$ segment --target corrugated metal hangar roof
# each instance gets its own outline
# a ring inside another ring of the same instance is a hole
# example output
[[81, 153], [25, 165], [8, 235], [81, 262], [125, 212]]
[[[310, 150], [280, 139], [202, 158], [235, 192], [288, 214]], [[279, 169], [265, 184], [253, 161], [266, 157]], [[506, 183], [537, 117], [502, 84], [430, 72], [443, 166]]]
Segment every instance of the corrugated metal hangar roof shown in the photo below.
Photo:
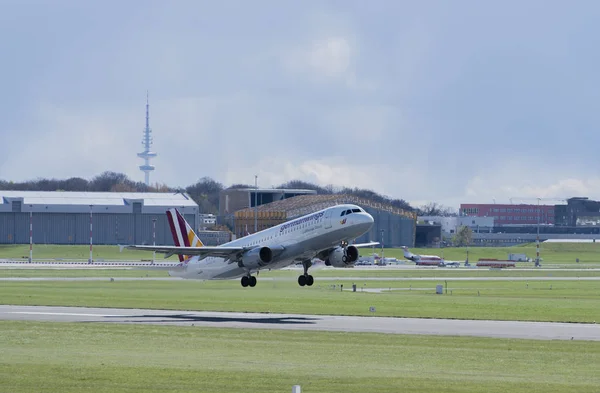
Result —
[[179, 193], [152, 193], [112, 192], [79, 192], [57, 191], [4, 191], [0, 190], [0, 203], [10, 203], [11, 200], [16, 199], [23, 198], [23, 205], [76, 205], [119, 206], [125, 206], [131, 203], [131, 201], [143, 201], [144, 206], [198, 206], [190, 197], [185, 194]]

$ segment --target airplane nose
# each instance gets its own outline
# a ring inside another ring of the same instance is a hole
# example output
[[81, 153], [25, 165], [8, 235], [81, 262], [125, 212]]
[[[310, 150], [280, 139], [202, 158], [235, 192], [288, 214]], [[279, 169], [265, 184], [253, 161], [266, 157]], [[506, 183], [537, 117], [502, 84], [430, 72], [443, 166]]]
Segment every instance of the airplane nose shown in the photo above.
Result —
[[368, 213], [365, 212], [361, 214], [360, 224], [367, 225], [370, 227], [374, 222], [374, 218]]

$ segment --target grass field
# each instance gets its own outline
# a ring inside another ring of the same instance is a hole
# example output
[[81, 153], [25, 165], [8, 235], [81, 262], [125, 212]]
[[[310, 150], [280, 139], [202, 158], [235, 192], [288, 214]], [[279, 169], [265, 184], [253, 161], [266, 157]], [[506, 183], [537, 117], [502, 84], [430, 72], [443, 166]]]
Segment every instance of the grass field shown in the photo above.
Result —
[[[242, 288], [237, 280], [201, 282], [184, 280], [178, 281], [155, 281], [151, 280], [131, 281], [81, 281], [3, 282], [0, 286], [0, 300], [1, 304], [141, 308], [187, 310], [259, 312], [348, 315], [371, 315], [369, 308], [375, 305], [378, 316], [442, 318], [578, 322], [600, 322], [600, 281], [583, 281], [575, 279], [567, 281], [454, 281], [450, 278], [415, 281], [366, 281], [358, 277], [352, 281], [339, 281], [319, 277], [313, 287], [299, 287], [295, 281], [297, 272], [285, 272], [289, 275], [270, 280], [260, 278], [256, 288]], [[380, 293], [371, 293], [364, 290], [372, 288], [403, 288], [403, 290]], [[436, 295], [434, 287], [438, 284], [447, 285], [448, 294]], [[354, 282], [358, 288], [358, 292], [340, 291], [340, 284], [349, 289]]]
[[[545, 263], [575, 264], [578, 257], [581, 264], [592, 263], [600, 263], [600, 243], [541, 243], [541, 257]], [[89, 256], [89, 246], [83, 245], [34, 245], [33, 254], [33, 259], [72, 259], [87, 260]], [[509, 253], [525, 253], [529, 257], [535, 258], [536, 252], [535, 244], [527, 244], [522, 246], [510, 247], [469, 247], [469, 260], [473, 262], [480, 258], [491, 258], [506, 259]], [[140, 251], [126, 250], [120, 252], [118, 246], [104, 246], [98, 245], [93, 247], [93, 256], [95, 260], [148, 260], [152, 258], [152, 253]], [[422, 249], [415, 248], [410, 250], [417, 254], [428, 254], [443, 255], [445, 259], [462, 261], [466, 259], [466, 248]], [[25, 259], [29, 258], [29, 245], [0, 245], [0, 258]], [[384, 249], [384, 256], [403, 259], [403, 251], [399, 249]], [[366, 255], [371, 253], [373, 249], [361, 249], [361, 254]], [[164, 260], [161, 255], [157, 254], [157, 260]], [[380, 253], [381, 249], [375, 248], [376, 253]], [[167, 260], [176, 260], [175, 255]]]
[[[0, 392], [134, 392], [147, 391], [192, 392], [289, 392], [294, 384], [302, 385], [302, 392], [435, 392], [597, 392], [599, 384], [600, 342], [539, 341], [458, 337], [417, 336], [346, 333], [109, 324], [0, 321]], [[167, 277], [167, 272], [121, 269], [0, 269], [0, 277], [105, 277], [100, 281], [0, 281], [0, 304], [81, 306], [192, 310], [476, 319], [578, 322], [600, 322], [600, 282], [577, 279], [600, 276], [600, 271], [537, 270], [431, 269], [372, 269], [321, 269], [313, 271], [315, 286], [300, 288], [295, 281], [299, 271], [261, 272], [257, 288], [242, 288], [237, 281], [158, 281], [154, 280], [120, 281], [119, 277]], [[577, 267], [573, 257], [577, 254], [582, 262], [594, 263], [596, 244], [551, 244], [544, 259]], [[90, 249], [77, 250], [69, 246], [48, 246], [46, 258], [86, 259]], [[471, 261], [481, 252], [482, 257], [505, 258], [508, 252], [527, 252], [519, 248], [469, 249]], [[118, 247], [106, 247], [104, 259], [138, 259], [118, 253]], [[4, 252], [21, 252], [14, 247], [0, 247], [0, 258], [12, 258]], [[445, 285], [448, 294], [435, 295], [436, 284]], [[383, 294], [366, 292], [376, 288], [397, 289]], [[456, 257], [444, 250], [445, 258], [458, 260], [461, 250], [456, 248]], [[347, 289], [356, 283], [359, 292], [341, 291], [340, 285]], [[510, 279], [506, 281], [485, 281], [486, 277]], [[385, 250], [386, 257], [395, 252], [401, 257], [400, 250]], [[440, 250], [412, 250], [434, 254]], [[565, 281], [549, 281], [557, 277], [568, 277]], [[147, 259], [150, 253], [141, 253], [140, 259]], [[459, 277], [471, 277], [476, 280], [464, 281]], [[376, 306], [374, 315], [368, 309]]]
[[[588, 263], [600, 263], [600, 242], [596, 243], [541, 243], [540, 248], [540, 256], [544, 263], [576, 264], [576, 259], [579, 258], [581, 264]], [[535, 244], [523, 244], [525, 245], [510, 247], [469, 247], [469, 260], [474, 263], [480, 258], [489, 258], [506, 259], [509, 253], [524, 253], [531, 258], [536, 258], [536, 248]], [[466, 256], [467, 247], [457, 248], [451, 247], [440, 249], [421, 249], [415, 248], [410, 251], [416, 254], [429, 254], [442, 256], [447, 260], [465, 261]], [[387, 257], [395, 257], [399, 259], [403, 257], [403, 253], [401, 249], [384, 249], [384, 255]], [[361, 255], [367, 253], [367, 251], [361, 251]], [[375, 251], [380, 253], [380, 249]]]
[[[89, 258], [89, 245], [33, 245], [33, 260], [40, 260], [57, 259], [62, 260], [83, 260], [87, 261]], [[151, 260], [153, 254], [149, 252], [125, 249], [121, 252], [118, 246], [96, 245], [93, 248], [93, 259], [97, 261], [104, 260]], [[27, 260], [29, 257], [29, 245], [0, 245], [0, 259], [22, 259]], [[162, 254], [157, 254], [156, 261], [177, 261], [177, 255], [164, 259]]]
[[539, 341], [461, 337], [416, 336], [239, 329], [227, 329], [163, 326], [13, 322], [0, 322], [2, 333], [0, 337], [0, 391], [13, 393], [46, 392], [223, 392], [290, 392], [293, 385], [301, 385], [303, 393], [422, 392], [527, 392], [597, 392], [600, 381], [597, 367], [600, 362], [600, 343], [571, 341]]
[[[487, 269], [483, 268], [471, 269], [441, 269], [437, 268], [395, 269], [385, 269], [378, 267], [374, 267], [366, 269], [353, 268], [345, 269], [317, 269], [310, 271], [317, 280], [335, 277], [388, 278], [428, 278], [479, 277], [483, 278], [492, 277], [571, 277], [575, 278], [584, 277], [600, 277], [600, 270], [593, 269], [577, 270], [555, 269], [549, 270], [501, 269]], [[5, 268], [0, 265], [0, 278], [5, 277], [168, 277], [168, 273], [164, 271], [133, 269], [120, 267], [102, 268], [54, 268], [42, 267], [22, 268]], [[264, 271], [260, 273], [260, 277], [268, 277], [293, 279], [299, 274], [299, 270], [277, 270], [273, 271]]]

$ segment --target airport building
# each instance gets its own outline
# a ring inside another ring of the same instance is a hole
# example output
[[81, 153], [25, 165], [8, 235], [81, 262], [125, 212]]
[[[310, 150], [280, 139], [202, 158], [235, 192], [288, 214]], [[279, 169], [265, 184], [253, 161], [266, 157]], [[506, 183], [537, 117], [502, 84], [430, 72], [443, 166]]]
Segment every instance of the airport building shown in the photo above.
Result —
[[200, 214], [199, 217], [199, 223], [198, 227], [203, 230], [205, 230], [210, 227], [211, 227], [217, 224], [217, 219], [215, 215], [211, 214]]
[[511, 225], [534, 225], [538, 223], [552, 225], [555, 221], [555, 205], [521, 204], [467, 204], [460, 204], [460, 216], [487, 217], [493, 217], [496, 226]]
[[289, 198], [251, 208], [242, 209], [234, 213], [231, 225], [234, 229], [234, 233], [238, 238], [255, 232], [255, 223], [257, 232], [298, 217], [318, 211], [322, 209], [344, 203], [358, 204], [374, 217], [374, 224], [371, 230], [355, 241], [360, 243], [372, 241], [380, 242], [386, 247], [413, 246], [415, 241], [416, 213], [396, 208], [390, 205], [378, 203], [347, 195], [337, 195], [302, 195]]
[[[561, 239], [568, 240], [580, 239], [585, 240], [600, 240], [600, 202], [584, 197], [566, 198], [566, 204], [560, 205], [535, 205], [461, 204], [461, 214], [463, 219], [469, 219], [481, 216], [492, 217], [494, 221], [494, 225], [491, 231], [474, 231], [473, 240], [474, 245], [507, 246], [533, 242], [537, 240], [539, 234], [540, 241]], [[527, 219], [516, 220], [515, 216], [528, 214]], [[537, 219], [539, 213], [539, 224]]]
[[185, 193], [129, 193], [107, 192], [74, 192], [0, 191], [0, 244], [28, 244], [30, 240], [30, 220], [31, 220], [33, 242], [37, 244], [90, 244], [90, 234], [94, 244], [152, 244], [154, 240], [161, 245], [173, 245], [173, 240], [165, 212], [170, 208], [177, 208], [193, 228], [197, 229], [199, 222], [199, 206]]
[[493, 233], [495, 225], [493, 217], [457, 216], [419, 216], [417, 220], [417, 238], [415, 246], [420, 247], [439, 246], [439, 241], [442, 240], [447, 242], [452, 240], [458, 229], [463, 226], [468, 227], [475, 233]]
[[239, 210], [283, 200], [302, 195], [316, 195], [317, 191], [304, 189], [279, 189], [257, 188], [235, 188], [233, 189], [226, 189], [220, 192], [219, 199], [219, 215], [221, 219], [225, 219]]
[[557, 226], [568, 226], [572, 227], [583, 226], [600, 226], [600, 202], [592, 200], [586, 197], [576, 197], [567, 199], [567, 205], [556, 205], [556, 213], [555, 222]]

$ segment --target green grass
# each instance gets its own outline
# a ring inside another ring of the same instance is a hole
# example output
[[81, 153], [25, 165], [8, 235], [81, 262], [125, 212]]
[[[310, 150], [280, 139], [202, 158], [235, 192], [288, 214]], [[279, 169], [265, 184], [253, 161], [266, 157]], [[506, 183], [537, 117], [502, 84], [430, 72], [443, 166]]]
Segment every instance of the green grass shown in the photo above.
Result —
[[[407, 269], [383, 269], [379, 268], [361, 269], [319, 269], [311, 272], [316, 279], [343, 278], [429, 278], [478, 277], [484, 278], [489, 277], [513, 277], [517, 278], [526, 277], [600, 277], [600, 270], [583, 270], [571, 271], [562, 269], [540, 270], [504, 269], [500, 270], [480, 269], [447, 269], [429, 268]], [[4, 267], [0, 266], [0, 278], [5, 277], [169, 277], [166, 271], [135, 269], [124, 267], [96, 268], [63, 268], [33, 267], [21, 268]], [[261, 272], [259, 277], [267, 277], [295, 279], [301, 270], [275, 270]]]
[[[541, 257], [544, 263], [576, 264], [575, 260], [579, 257], [581, 266], [588, 263], [600, 263], [600, 242], [596, 243], [541, 243]], [[33, 259], [72, 259], [87, 260], [89, 256], [89, 245], [34, 245], [33, 252]], [[475, 262], [480, 258], [489, 258], [506, 259], [509, 253], [525, 253], [529, 257], [535, 258], [536, 252], [535, 244], [527, 244], [522, 246], [508, 247], [469, 247], [469, 260]], [[95, 260], [149, 260], [153, 257], [151, 252], [127, 250], [120, 252], [118, 246], [106, 246], [98, 245], [93, 247], [93, 256]], [[466, 257], [466, 248], [457, 248], [452, 247], [441, 249], [410, 249], [417, 254], [426, 254], [443, 255], [445, 259], [464, 261]], [[29, 245], [0, 245], [0, 258], [25, 259], [29, 258]], [[389, 257], [395, 257], [399, 259], [404, 259], [402, 249], [384, 249], [384, 256]], [[361, 249], [361, 255], [369, 255], [373, 249]], [[157, 254], [157, 260], [163, 260], [162, 255]], [[166, 260], [176, 260], [175, 255]], [[380, 253], [381, 249], [375, 248], [376, 253]]]
[[[57, 259], [66, 261], [75, 259], [88, 261], [89, 257], [89, 245], [43, 245], [33, 244], [33, 260], [38, 260]], [[93, 248], [93, 259], [97, 261], [102, 260], [152, 260], [152, 253], [138, 250], [127, 250], [125, 249], [121, 252], [118, 246], [100, 245], [95, 245]], [[29, 257], [29, 245], [0, 245], [0, 259], [22, 259], [27, 260]], [[165, 261], [162, 254], [157, 254], [156, 261]], [[166, 259], [168, 261], [176, 261], [177, 255]]]
[[78, 269], [41, 268], [30, 268], [24, 269], [4, 268], [0, 267], [0, 278], [11, 278], [46, 277], [50, 278], [53, 277], [65, 278], [78, 277], [165, 277], [170, 277], [166, 271], [148, 270], [143, 270], [123, 268], [96, 269], [98, 268]]
[[[60, 281], [28, 282], [3, 282], [0, 286], [0, 303], [19, 305], [79, 306], [193, 310], [292, 313], [303, 314], [370, 315], [369, 308], [375, 305], [378, 316], [507, 320], [582, 322], [600, 322], [600, 294], [598, 281], [453, 281], [449, 279], [434, 279], [426, 281], [361, 281], [358, 277], [354, 282], [358, 287], [358, 292], [340, 291], [340, 284], [349, 289], [354, 281], [337, 281], [317, 278], [314, 287], [301, 287], [297, 285], [294, 272], [289, 272], [290, 276], [271, 281], [260, 279], [256, 288], [242, 288], [237, 280], [201, 282], [195, 281], [99, 281], [72, 282]], [[364, 288], [415, 288], [410, 290], [375, 293], [360, 291]], [[448, 294], [435, 295], [436, 284], [446, 285], [447, 280]]]
[[[583, 270], [571, 271], [562, 269], [542, 270], [502, 269], [490, 269], [486, 268], [468, 269], [450, 269], [428, 268], [404, 269], [400, 268], [396, 269], [383, 269], [376, 267], [367, 269], [357, 269], [353, 268], [343, 269], [322, 269], [311, 272], [315, 277], [323, 278], [332, 277], [369, 277], [373, 278], [380, 277], [411, 278], [426, 277], [433, 278], [456, 277], [566, 277], [595, 277], [600, 276], [600, 270]], [[261, 273], [267, 275], [277, 277], [287, 277], [291, 273], [283, 271], [272, 271], [268, 273]], [[3, 271], [0, 268], [0, 277]]]
[[[595, 243], [540, 243], [540, 256], [544, 263], [576, 264], [576, 259], [579, 258], [581, 264], [590, 263], [600, 263], [600, 242]], [[531, 258], [536, 258], [536, 245], [533, 243], [523, 245], [510, 247], [469, 247], [469, 260], [474, 263], [480, 258], [488, 258], [507, 259], [509, 253], [524, 253]], [[458, 248], [454, 247], [439, 249], [425, 249], [415, 248], [410, 251], [416, 254], [442, 255], [442, 251], [445, 259], [463, 261], [466, 259], [466, 247]], [[395, 257], [399, 259], [403, 259], [403, 251], [400, 249], [384, 249], [384, 253], [385, 257]], [[364, 250], [360, 253], [365, 255], [371, 252]], [[375, 248], [375, 252], [380, 253], [380, 249]]]
[[538, 341], [465, 337], [418, 336], [241, 329], [227, 329], [167, 326], [15, 322], [1, 322], [0, 391], [13, 393], [28, 392], [223, 392], [290, 392], [293, 385], [301, 384], [303, 393], [415, 392], [528, 392], [597, 392], [600, 381], [597, 367], [600, 362], [600, 343], [571, 341]]

